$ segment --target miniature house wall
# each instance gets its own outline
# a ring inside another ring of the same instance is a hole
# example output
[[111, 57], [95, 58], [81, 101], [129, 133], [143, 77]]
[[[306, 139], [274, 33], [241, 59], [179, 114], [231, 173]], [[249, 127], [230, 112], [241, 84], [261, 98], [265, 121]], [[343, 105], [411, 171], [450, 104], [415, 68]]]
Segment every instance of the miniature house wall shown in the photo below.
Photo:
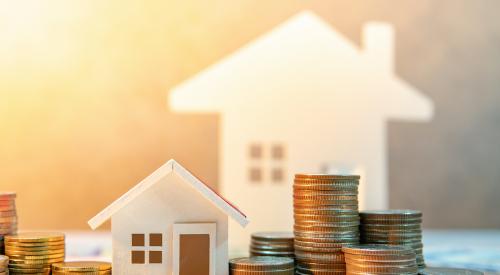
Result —
[[170, 94], [170, 107], [176, 112], [209, 112], [220, 113], [220, 192], [230, 197], [253, 217], [251, 225], [244, 230], [230, 223], [231, 244], [239, 252], [246, 252], [250, 232], [262, 230], [293, 230], [292, 192], [293, 174], [299, 172], [317, 172], [334, 171], [336, 166], [349, 167], [348, 171], [360, 171], [364, 176], [361, 182], [360, 200], [361, 208], [386, 208], [388, 204], [386, 125], [388, 120], [429, 121], [433, 114], [433, 104], [428, 98], [398, 77], [394, 70], [394, 30], [390, 25], [383, 23], [368, 23], [363, 30], [363, 44], [361, 48], [353, 44], [314, 13], [306, 11], [295, 16], [224, 59], [173, 89]]
[[170, 161], [154, 173], [104, 210], [89, 222], [94, 229], [107, 219], [111, 217], [112, 229], [113, 257], [113, 272], [117, 274], [174, 274], [200, 274], [211, 275], [228, 274], [228, 215], [234, 218], [244, 226], [248, 221], [244, 215], [195, 178], [174, 161]]

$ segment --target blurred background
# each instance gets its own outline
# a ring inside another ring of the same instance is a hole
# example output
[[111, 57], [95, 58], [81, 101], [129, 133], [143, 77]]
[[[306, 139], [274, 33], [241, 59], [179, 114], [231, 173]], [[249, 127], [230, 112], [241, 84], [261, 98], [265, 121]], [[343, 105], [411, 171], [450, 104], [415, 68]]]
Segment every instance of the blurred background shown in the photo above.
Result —
[[492, 0], [413, 0], [243, 1], [218, 0], [210, 1], [98, 1], [84, 0], [14, 1], [0, 0], [0, 189], [17, 191], [20, 229], [87, 229], [87, 220], [170, 158], [175, 158], [216, 189], [218, 180], [218, 115], [175, 115], [167, 109], [168, 90], [304, 9], [312, 10], [359, 46], [362, 24], [375, 20], [391, 23], [396, 31], [396, 74], [433, 100], [435, 109], [434, 119], [428, 123], [389, 122], [387, 135], [388, 139], [390, 208], [417, 208], [424, 212], [424, 227], [432, 229], [496, 229], [500, 228], [499, 171], [500, 151], [500, 91], [500, 26], [497, 13], [500, 2]]

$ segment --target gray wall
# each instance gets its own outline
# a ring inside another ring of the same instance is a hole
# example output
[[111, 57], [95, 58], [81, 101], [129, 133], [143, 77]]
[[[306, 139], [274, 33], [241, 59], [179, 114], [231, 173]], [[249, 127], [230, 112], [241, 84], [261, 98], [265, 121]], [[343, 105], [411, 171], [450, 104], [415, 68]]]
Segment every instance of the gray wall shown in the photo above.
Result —
[[396, 69], [398, 74], [433, 100], [436, 108], [434, 121], [425, 124], [390, 122], [388, 126], [390, 201], [391, 208], [410, 208], [421, 209], [424, 213], [424, 226], [435, 228], [481, 228], [500, 228], [500, 168], [500, 15], [500, 1], [490, 0], [439, 0], [431, 1], [409, 0], [386, 0], [382, 1], [326, 1], [316, 4], [318, 11], [335, 26], [355, 41], [359, 41], [360, 25], [368, 20], [384, 20], [396, 26]]

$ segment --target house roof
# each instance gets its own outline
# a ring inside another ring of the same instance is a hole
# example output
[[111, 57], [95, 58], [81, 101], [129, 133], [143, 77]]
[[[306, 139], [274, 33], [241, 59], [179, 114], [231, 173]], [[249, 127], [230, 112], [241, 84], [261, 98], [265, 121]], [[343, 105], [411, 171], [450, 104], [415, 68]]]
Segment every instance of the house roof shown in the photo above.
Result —
[[185, 182], [193, 187], [204, 197], [211, 202], [218, 208], [237, 222], [242, 226], [246, 226], [249, 221], [244, 213], [237, 208], [231, 203], [200, 180], [174, 160], [171, 159], [127, 192], [104, 209], [94, 217], [88, 221], [88, 223], [92, 229], [96, 229], [125, 206], [136, 198], [146, 190], [158, 182], [162, 178], [167, 175], [174, 172], [186, 181]]
[[[393, 69], [394, 57], [394, 30], [390, 24], [378, 22], [368, 22], [363, 27], [363, 43], [358, 47], [319, 16], [310, 11], [302, 11], [264, 34], [174, 87], [169, 91], [168, 104], [170, 109], [177, 112], [202, 112], [209, 113], [230, 112], [238, 114], [252, 108], [258, 108], [258, 114], [264, 117], [269, 114], [284, 112], [289, 108], [299, 108], [306, 114], [305, 107], [317, 113], [321, 110], [330, 111], [332, 103], [346, 105], [359, 100], [378, 111], [384, 117], [422, 121], [428, 121], [433, 115], [433, 104], [430, 98], [399, 78]], [[277, 118], [271, 114], [270, 119]]]

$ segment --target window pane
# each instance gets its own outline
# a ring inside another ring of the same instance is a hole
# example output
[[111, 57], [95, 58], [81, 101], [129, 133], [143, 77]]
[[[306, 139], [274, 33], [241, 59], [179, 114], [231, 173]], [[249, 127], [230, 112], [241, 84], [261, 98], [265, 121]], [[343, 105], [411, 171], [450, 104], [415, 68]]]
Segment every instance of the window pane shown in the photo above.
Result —
[[273, 182], [283, 182], [284, 178], [284, 173], [282, 169], [280, 168], [274, 168], [272, 171], [272, 178]]
[[258, 182], [262, 181], [262, 173], [261, 169], [257, 168], [250, 168], [249, 175], [250, 181], [253, 182]]
[[284, 159], [285, 155], [284, 145], [273, 145], [271, 150], [271, 154], [273, 159], [278, 160]]
[[145, 246], [145, 235], [143, 234], [132, 234], [132, 246]]
[[131, 258], [132, 264], [144, 264], [145, 262], [145, 251], [131, 251]]
[[149, 240], [150, 246], [162, 246], [162, 234], [158, 233], [154, 233], [149, 235]]
[[149, 263], [152, 264], [161, 264], [162, 262], [162, 251], [149, 251]]
[[258, 144], [252, 144], [249, 149], [250, 157], [253, 159], [258, 159], [262, 158], [263, 153], [262, 146]]

